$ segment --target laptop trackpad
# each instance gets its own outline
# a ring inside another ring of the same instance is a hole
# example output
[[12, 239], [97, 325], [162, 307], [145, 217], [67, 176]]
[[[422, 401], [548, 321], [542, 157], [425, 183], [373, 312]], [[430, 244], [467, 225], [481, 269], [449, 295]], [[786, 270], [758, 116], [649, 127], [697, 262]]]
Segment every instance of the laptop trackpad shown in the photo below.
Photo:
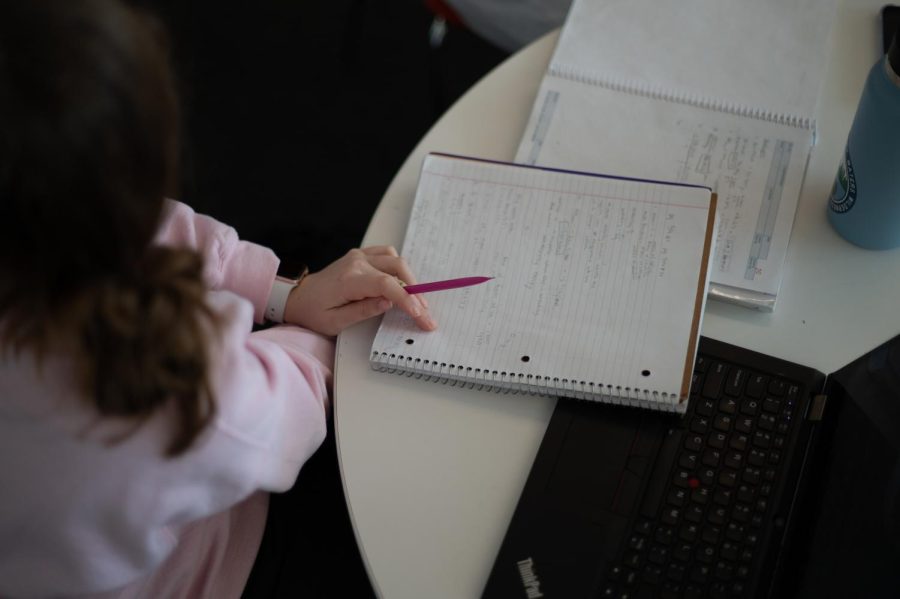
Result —
[[644, 410], [592, 404], [576, 406], [578, 413], [572, 420], [548, 483], [549, 494], [577, 499], [578, 504], [592, 514], [609, 510], [622, 515], [629, 515], [637, 502], [642, 480], [648, 473], [654, 456], [664, 432], [664, 415]]

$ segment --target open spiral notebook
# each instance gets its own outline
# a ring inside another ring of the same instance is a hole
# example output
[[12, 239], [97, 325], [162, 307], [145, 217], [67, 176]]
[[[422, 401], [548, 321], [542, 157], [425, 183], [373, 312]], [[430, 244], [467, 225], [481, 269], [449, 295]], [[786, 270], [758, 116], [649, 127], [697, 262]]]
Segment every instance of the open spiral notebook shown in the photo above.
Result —
[[396, 309], [385, 314], [372, 345], [370, 361], [373, 368], [429, 378], [443, 383], [476, 385], [483, 388], [569, 397], [684, 412], [708, 286], [707, 272], [714, 241], [716, 196], [706, 187], [564, 171], [431, 153], [424, 161], [401, 253], [421, 281], [473, 275], [494, 276], [493, 280], [477, 286], [430, 294], [427, 299], [439, 330], [421, 332], [407, 315]]
[[574, 0], [544, 76], [516, 156], [516, 162], [551, 167], [616, 173], [626, 176], [678, 181], [708, 186], [719, 195], [719, 230], [711, 276], [711, 296], [763, 311], [773, 311], [781, 284], [783, 267], [806, 166], [815, 140], [815, 111], [825, 71], [837, 0]]

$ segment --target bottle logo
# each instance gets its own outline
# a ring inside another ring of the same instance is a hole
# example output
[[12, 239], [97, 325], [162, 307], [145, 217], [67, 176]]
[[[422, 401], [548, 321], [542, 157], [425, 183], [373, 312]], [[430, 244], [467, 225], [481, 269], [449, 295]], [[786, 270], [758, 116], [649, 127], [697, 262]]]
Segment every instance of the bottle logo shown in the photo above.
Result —
[[844, 159], [839, 167], [835, 180], [829, 204], [831, 209], [837, 213], [846, 213], [854, 206], [857, 195], [857, 189], [854, 170], [849, 152], [849, 147], [845, 151]]

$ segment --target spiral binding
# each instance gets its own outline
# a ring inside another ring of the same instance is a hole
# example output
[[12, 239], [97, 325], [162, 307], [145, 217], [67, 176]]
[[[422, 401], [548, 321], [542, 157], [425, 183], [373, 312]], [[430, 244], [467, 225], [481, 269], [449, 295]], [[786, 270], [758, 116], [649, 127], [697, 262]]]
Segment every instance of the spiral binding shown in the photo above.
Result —
[[714, 99], [706, 96], [668, 90], [649, 84], [625, 79], [608, 77], [557, 63], [552, 63], [547, 70], [550, 74], [557, 77], [601, 87], [615, 91], [670, 102], [683, 104], [796, 127], [807, 130], [815, 130], [815, 120], [809, 117], [782, 113]]
[[442, 363], [437, 361], [381, 351], [373, 351], [370, 358], [370, 364], [374, 370], [446, 384], [500, 393], [524, 394], [543, 396], [562, 396], [611, 404], [634, 406], [677, 412], [677, 394], [648, 389], [625, 388], [589, 381], [576, 381], [563, 378], [503, 371], [466, 365]]

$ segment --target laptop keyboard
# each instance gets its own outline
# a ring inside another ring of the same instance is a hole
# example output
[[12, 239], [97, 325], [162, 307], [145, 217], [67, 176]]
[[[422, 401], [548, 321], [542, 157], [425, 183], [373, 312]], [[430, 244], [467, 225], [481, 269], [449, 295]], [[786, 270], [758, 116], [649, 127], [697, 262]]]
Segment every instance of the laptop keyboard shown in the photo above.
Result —
[[680, 428], [666, 437], [632, 530], [623, 548], [620, 560], [608, 570], [600, 596], [613, 598], [662, 597], [689, 599], [696, 597], [749, 597], [754, 590], [751, 584], [760, 566], [777, 483], [781, 480], [786, 459], [784, 455], [799, 402], [799, 386], [791, 382], [700, 355], [696, 361], [689, 408]]

